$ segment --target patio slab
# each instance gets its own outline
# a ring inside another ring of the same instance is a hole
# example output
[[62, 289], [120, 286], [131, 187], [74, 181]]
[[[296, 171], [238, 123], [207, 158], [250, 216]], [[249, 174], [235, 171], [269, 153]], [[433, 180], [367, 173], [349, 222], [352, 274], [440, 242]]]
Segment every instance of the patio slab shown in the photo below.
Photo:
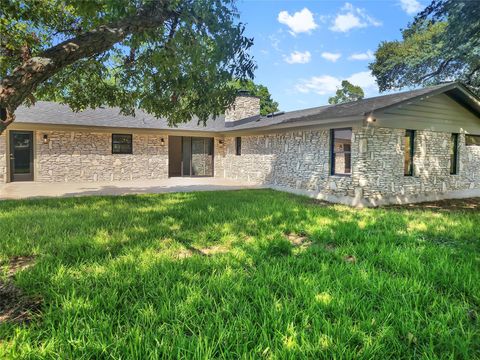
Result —
[[0, 200], [15, 199], [37, 198], [42, 197], [67, 197], [101, 195], [117, 195], [136, 194], [161, 193], [203, 191], [234, 190], [262, 188], [262, 186], [244, 182], [226, 179], [214, 178], [171, 178], [160, 180], [142, 180], [110, 182], [68, 183], [14, 182], [0, 185]]

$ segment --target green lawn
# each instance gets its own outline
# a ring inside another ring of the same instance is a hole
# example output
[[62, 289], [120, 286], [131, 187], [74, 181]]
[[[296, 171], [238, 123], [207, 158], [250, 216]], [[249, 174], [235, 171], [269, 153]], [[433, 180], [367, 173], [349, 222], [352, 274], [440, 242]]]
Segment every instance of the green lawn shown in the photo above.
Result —
[[[0, 258], [5, 282], [8, 258], [37, 254], [34, 266], [17, 273], [13, 282], [29, 296], [43, 299], [42, 312], [27, 325], [5, 322], [0, 325], [0, 358], [93, 358], [139, 359], [156, 358], [366, 358], [396, 359], [413, 357], [458, 359], [480, 358], [480, 213], [473, 211], [450, 211], [391, 209], [357, 209], [315, 203], [310, 199], [268, 190], [233, 191], [115, 197], [96, 197], [0, 202]], [[285, 235], [306, 236], [301, 246], [292, 246]]]

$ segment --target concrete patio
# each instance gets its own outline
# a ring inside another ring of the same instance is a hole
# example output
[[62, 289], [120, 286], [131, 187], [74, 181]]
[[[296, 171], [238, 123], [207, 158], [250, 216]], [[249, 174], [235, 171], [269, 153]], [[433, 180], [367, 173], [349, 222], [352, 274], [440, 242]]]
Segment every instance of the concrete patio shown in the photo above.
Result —
[[51, 183], [29, 182], [13, 182], [0, 185], [0, 200], [33, 198], [46, 197], [67, 197], [101, 195], [117, 195], [136, 194], [161, 193], [203, 191], [233, 190], [262, 188], [262, 186], [244, 182], [225, 179], [211, 178], [170, 178], [162, 180], [149, 180], [106, 182], [72, 183]]

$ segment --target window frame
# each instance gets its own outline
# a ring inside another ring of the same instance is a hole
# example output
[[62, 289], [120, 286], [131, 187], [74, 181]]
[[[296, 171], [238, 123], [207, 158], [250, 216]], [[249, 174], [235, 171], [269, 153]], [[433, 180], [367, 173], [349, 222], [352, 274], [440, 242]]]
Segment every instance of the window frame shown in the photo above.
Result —
[[[133, 154], [133, 136], [132, 134], [128, 134], [112, 133], [112, 142], [111, 147], [112, 155], [129, 155]], [[122, 151], [118, 152], [114, 150], [114, 144], [118, 144], [118, 142], [116, 143], [114, 139], [115, 137], [116, 136], [128, 136], [130, 139], [130, 151]]]
[[[350, 177], [352, 174], [352, 146], [353, 128], [348, 127], [346, 128], [338, 128], [330, 129], [330, 175], [333, 176]], [[351, 133], [350, 144], [350, 151], [335, 151], [335, 131], [344, 131], [348, 129]], [[346, 173], [335, 173], [335, 164], [336, 154], [350, 154], [350, 172]]]
[[404, 176], [414, 176], [414, 166], [415, 144], [416, 134], [415, 130], [411, 129], [407, 129], [405, 130], [404, 139], [404, 147], [406, 147], [405, 144], [405, 139], [407, 136], [407, 134], [410, 138], [409, 149], [408, 148], [410, 159], [409, 169], [407, 173], [405, 170], [406, 166], [406, 162], [405, 155], [407, 150], [408, 149], [404, 148], [404, 164], [403, 168]]
[[451, 136], [451, 146], [450, 150], [454, 149], [453, 150], [453, 155], [451, 152], [450, 155], [450, 175], [458, 175], [458, 171], [459, 147], [459, 134], [457, 133], [452, 133]]
[[[470, 134], [465, 134], [465, 146], [480, 146], [480, 135]], [[479, 139], [478, 143], [469, 143], [469, 139], [471, 138], [475, 138]]]
[[241, 156], [242, 151], [242, 138], [240, 137], [235, 137], [235, 152], [236, 156]]

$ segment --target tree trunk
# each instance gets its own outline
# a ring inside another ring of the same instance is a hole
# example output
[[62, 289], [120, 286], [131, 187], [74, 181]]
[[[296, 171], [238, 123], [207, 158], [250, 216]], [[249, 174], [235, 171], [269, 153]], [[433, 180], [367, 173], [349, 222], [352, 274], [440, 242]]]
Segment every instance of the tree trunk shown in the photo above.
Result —
[[155, 11], [150, 10], [114, 23], [103, 25], [98, 28], [61, 43], [45, 51], [38, 56], [32, 57], [13, 70], [12, 74], [0, 80], [0, 134], [15, 120], [15, 111], [23, 102], [29, 96], [34, 92], [37, 86], [64, 68], [79, 60], [99, 54], [108, 50], [131, 34], [162, 26], [168, 18], [176, 15], [166, 9], [166, 2], [160, 2]]

